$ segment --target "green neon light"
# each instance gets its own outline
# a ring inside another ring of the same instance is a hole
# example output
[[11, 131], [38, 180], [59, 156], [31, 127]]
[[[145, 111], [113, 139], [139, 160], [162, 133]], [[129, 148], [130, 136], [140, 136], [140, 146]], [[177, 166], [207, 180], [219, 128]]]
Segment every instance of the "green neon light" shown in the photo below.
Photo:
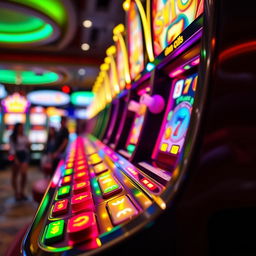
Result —
[[77, 105], [84, 106], [88, 106], [93, 101], [94, 97], [94, 93], [90, 91], [79, 91], [81, 92], [76, 92], [72, 93], [71, 98], [71, 100], [72, 104]]
[[129, 144], [127, 147], [128, 152], [132, 153], [135, 149], [135, 145]]
[[0, 31], [0, 42], [5, 43], [26, 43], [38, 41], [45, 39], [49, 37], [50, 37], [53, 32], [53, 27], [49, 24], [45, 24], [42, 28], [36, 31], [29, 32], [25, 33], [17, 34], [13, 34], [1, 33]]
[[9, 1], [13, 2], [27, 6], [28, 6], [38, 11], [43, 13], [47, 16], [49, 17], [60, 25], [62, 25], [61, 26], [65, 24], [67, 19], [67, 13], [65, 7], [62, 2], [63, 1], [57, 0], [42, 0], [44, 1], [36, 0], [11, 0]]
[[67, 175], [69, 175], [73, 173], [73, 169], [66, 169], [64, 172], [65, 177]]
[[70, 193], [70, 186], [64, 186], [60, 188], [59, 187], [58, 193], [58, 197], [61, 197]]
[[19, 12], [4, 8], [0, 8], [0, 32], [9, 34], [12, 33], [25, 33], [37, 30], [41, 28], [45, 25], [45, 22], [39, 18], [29, 15], [24, 14]]
[[0, 70], [0, 83], [13, 84], [31, 85], [38, 84], [45, 84], [52, 83], [58, 81], [59, 77], [58, 73], [52, 72], [46, 72], [42, 74], [37, 74], [33, 71], [24, 71], [6, 70]]

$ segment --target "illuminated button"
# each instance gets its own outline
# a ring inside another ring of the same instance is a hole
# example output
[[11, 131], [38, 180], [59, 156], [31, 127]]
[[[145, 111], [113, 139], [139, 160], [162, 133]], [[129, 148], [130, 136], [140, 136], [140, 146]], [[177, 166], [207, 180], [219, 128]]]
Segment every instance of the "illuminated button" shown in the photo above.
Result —
[[177, 154], [179, 152], [179, 148], [181, 148], [177, 145], [172, 145], [170, 153], [175, 154]]
[[141, 181], [149, 190], [153, 191], [158, 188], [157, 187], [157, 186], [148, 179], [147, 178], [143, 178], [142, 180], [141, 178]]
[[81, 182], [89, 179], [88, 173], [86, 171], [83, 171], [75, 173], [74, 178], [76, 182]]
[[60, 187], [58, 191], [58, 198], [63, 198], [67, 196], [68, 194], [69, 196], [70, 190], [70, 186], [62, 186], [64, 187]]
[[71, 175], [73, 173], [73, 169], [65, 169], [64, 172], [64, 176]]
[[68, 199], [62, 199], [64, 200], [57, 201], [54, 205], [52, 212], [52, 216], [56, 217], [57, 216], [65, 214], [68, 212]]
[[77, 162], [77, 165], [81, 165], [86, 164], [86, 161], [85, 160], [81, 160]]
[[99, 163], [101, 164], [98, 164], [94, 166], [94, 170], [96, 175], [100, 174], [108, 170], [108, 167], [103, 163]]
[[72, 210], [76, 211], [85, 210], [93, 210], [94, 207], [92, 199], [92, 196], [90, 192], [85, 192], [77, 195], [73, 196], [71, 200]]
[[110, 174], [105, 174], [100, 176], [99, 176], [98, 180], [100, 188], [102, 192], [103, 197], [106, 198], [107, 198], [113, 195], [119, 193], [122, 189], [122, 187], [115, 181], [114, 177]]
[[90, 182], [88, 181], [82, 181], [84, 182], [77, 183], [73, 185], [73, 190], [74, 194], [77, 194], [85, 192], [89, 190], [90, 188]]
[[86, 165], [79, 165], [81, 166], [77, 166], [75, 170], [75, 172], [84, 171], [88, 171], [88, 169]]
[[97, 226], [95, 216], [93, 212], [87, 212], [75, 216], [69, 219], [68, 221], [67, 228], [67, 232], [69, 236], [70, 239], [76, 242], [79, 242], [90, 239], [95, 238], [98, 236]]
[[69, 162], [66, 164], [66, 168], [65, 169], [73, 168], [73, 162]]
[[127, 196], [122, 196], [108, 202], [107, 205], [112, 221], [114, 225], [117, 225], [125, 221], [130, 219], [134, 216], [138, 214], [138, 210], [136, 208]]
[[62, 180], [61, 185], [65, 185], [70, 183], [72, 178], [70, 175], [68, 176], [64, 176]]
[[166, 152], [167, 148], [168, 148], [168, 144], [164, 143], [161, 145], [161, 146], [160, 150]]
[[90, 164], [95, 165], [100, 163], [101, 161], [102, 163], [102, 160], [98, 154], [94, 154], [90, 156], [89, 160]]
[[58, 221], [52, 222], [46, 227], [46, 231], [44, 239], [46, 244], [50, 244], [58, 242], [62, 240], [63, 239], [64, 229], [64, 220], [60, 220]]

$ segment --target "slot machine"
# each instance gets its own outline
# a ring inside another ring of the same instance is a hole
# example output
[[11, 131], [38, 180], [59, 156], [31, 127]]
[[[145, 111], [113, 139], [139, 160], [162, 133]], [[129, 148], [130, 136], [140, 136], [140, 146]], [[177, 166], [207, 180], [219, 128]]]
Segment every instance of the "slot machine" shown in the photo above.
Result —
[[44, 149], [47, 139], [47, 116], [44, 108], [42, 107], [37, 106], [35, 107], [30, 108], [29, 119], [30, 128], [28, 136], [31, 144], [31, 158], [34, 159], [40, 159], [42, 153]]
[[9, 96], [7, 96], [3, 101], [2, 99], [3, 117], [3, 123], [4, 125], [2, 139], [1, 144], [1, 148], [4, 152], [8, 152], [9, 150], [9, 138], [12, 132], [13, 128], [16, 123], [21, 123], [25, 125], [26, 127], [27, 117], [27, 112], [29, 107], [29, 103], [25, 97], [17, 93], [15, 93]]
[[[115, 146], [110, 146], [99, 139], [101, 134], [97, 121], [94, 131], [84, 138], [80, 137], [70, 146], [66, 160], [60, 162], [32, 224], [23, 241], [22, 248], [23, 255], [92, 255], [96, 254], [109, 255], [124, 255], [140, 253], [148, 254], [203, 255], [249, 255], [253, 250], [253, 241], [247, 231], [255, 226], [254, 214], [249, 209], [255, 209], [255, 196], [254, 140], [252, 136], [255, 129], [255, 117], [248, 112], [248, 98], [251, 107], [255, 107], [252, 94], [255, 90], [255, 76], [253, 66], [255, 55], [255, 36], [252, 32], [255, 25], [253, 8], [248, 5], [235, 5], [230, 1], [174, 1], [152, 0], [144, 7], [139, 0], [127, 1], [123, 2], [126, 10], [135, 4], [148, 28], [147, 33], [151, 33], [154, 56], [154, 60], [149, 62], [153, 68], [151, 72], [141, 71], [141, 79], [147, 83], [132, 78], [126, 109], [136, 109], [130, 117], [130, 127], [125, 124], [126, 132], [119, 137]], [[92, 120], [100, 119], [109, 103], [106, 99], [93, 105], [95, 109], [90, 111]], [[95, 100], [105, 98], [104, 85], [97, 89]], [[120, 148], [128, 152], [128, 145], [132, 145], [129, 155], [120, 154]], [[161, 110], [155, 111], [155, 105], [162, 105]], [[161, 104], [156, 104], [156, 98], [160, 99], [157, 95], [161, 96]], [[122, 147], [117, 148], [121, 136]], [[145, 109], [141, 109], [141, 104], [147, 105]], [[139, 136], [132, 133], [137, 129]]]

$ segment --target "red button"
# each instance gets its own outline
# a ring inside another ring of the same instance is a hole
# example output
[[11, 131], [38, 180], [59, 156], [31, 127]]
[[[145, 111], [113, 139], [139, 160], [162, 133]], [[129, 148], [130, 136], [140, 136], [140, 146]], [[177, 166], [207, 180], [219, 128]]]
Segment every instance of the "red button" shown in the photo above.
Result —
[[54, 205], [52, 212], [52, 216], [56, 217], [57, 216], [65, 214], [68, 212], [68, 199], [62, 199], [64, 200], [57, 201]]
[[88, 210], [92, 210], [94, 209], [94, 205], [92, 200], [92, 196], [90, 192], [84, 192], [72, 197], [71, 202], [73, 212], [74, 211]]
[[70, 183], [72, 178], [71, 175], [67, 175], [69, 176], [64, 176], [62, 180], [61, 185], [65, 185]]
[[87, 212], [75, 216], [71, 218], [68, 220], [67, 231], [70, 238], [72, 240], [76, 242], [79, 242], [90, 239], [95, 238], [99, 235], [98, 234], [95, 216], [93, 212]]
[[75, 168], [75, 172], [86, 171], [88, 171], [88, 169], [86, 165], [80, 165]]
[[88, 173], [85, 171], [80, 171], [82, 172], [78, 172], [74, 174], [74, 178], [76, 182], [81, 182], [89, 179]]
[[151, 181], [146, 178], [142, 178], [144, 179], [141, 179], [141, 181], [149, 190], [153, 191], [158, 188], [157, 187], [157, 186], [151, 182]]
[[83, 182], [77, 183], [73, 185], [73, 190], [74, 194], [77, 194], [85, 192], [89, 190], [90, 190], [90, 183], [89, 181], [85, 181]]

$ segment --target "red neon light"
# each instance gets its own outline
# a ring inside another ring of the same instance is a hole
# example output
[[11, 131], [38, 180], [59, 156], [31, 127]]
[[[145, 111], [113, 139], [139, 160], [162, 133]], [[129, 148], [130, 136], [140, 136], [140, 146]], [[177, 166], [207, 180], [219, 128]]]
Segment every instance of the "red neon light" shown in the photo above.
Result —
[[219, 61], [223, 62], [224, 61], [227, 59], [235, 56], [238, 55], [253, 51], [256, 51], [256, 41], [249, 41], [229, 48], [221, 52], [221, 54], [219, 56]]

